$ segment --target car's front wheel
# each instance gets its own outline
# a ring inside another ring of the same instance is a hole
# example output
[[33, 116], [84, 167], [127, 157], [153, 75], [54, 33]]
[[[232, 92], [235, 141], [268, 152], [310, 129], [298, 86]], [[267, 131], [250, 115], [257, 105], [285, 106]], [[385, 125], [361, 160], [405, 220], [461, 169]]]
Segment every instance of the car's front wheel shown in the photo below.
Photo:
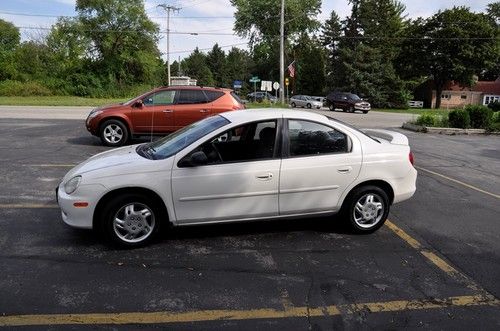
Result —
[[291, 105], [292, 108], [295, 108], [296, 106], [295, 102], [292, 102]]
[[335, 111], [336, 107], [335, 109], [335, 104], [331, 103], [333, 104], [330, 104], [329, 109], [331, 111]]
[[357, 188], [353, 191], [343, 207], [343, 216], [353, 230], [359, 233], [371, 233], [375, 231], [383, 225], [388, 215], [390, 206], [387, 193], [379, 187], [370, 185]]
[[310, 108], [312, 107], [310, 103], [308, 103], [307, 106], [308, 109], [312, 109]]
[[121, 146], [128, 141], [128, 130], [125, 124], [118, 120], [108, 120], [101, 125], [100, 132], [100, 138], [103, 144], [107, 146], [116, 147]]
[[161, 208], [153, 200], [141, 195], [129, 194], [125, 194], [112, 199], [105, 207], [101, 221], [102, 229], [107, 237], [115, 244], [122, 247], [136, 247], [143, 246], [150, 242], [158, 234], [162, 217]]

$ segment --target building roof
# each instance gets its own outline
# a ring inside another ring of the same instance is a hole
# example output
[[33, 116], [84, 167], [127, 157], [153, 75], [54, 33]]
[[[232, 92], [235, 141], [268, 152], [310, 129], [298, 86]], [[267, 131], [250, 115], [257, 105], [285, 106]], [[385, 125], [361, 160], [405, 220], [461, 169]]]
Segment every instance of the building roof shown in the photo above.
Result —
[[443, 91], [470, 91], [482, 93], [487, 94], [500, 95], [500, 77], [493, 81], [478, 81], [474, 84], [472, 88], [460, 86], [459, 84], [451, 81], [444, 86]]

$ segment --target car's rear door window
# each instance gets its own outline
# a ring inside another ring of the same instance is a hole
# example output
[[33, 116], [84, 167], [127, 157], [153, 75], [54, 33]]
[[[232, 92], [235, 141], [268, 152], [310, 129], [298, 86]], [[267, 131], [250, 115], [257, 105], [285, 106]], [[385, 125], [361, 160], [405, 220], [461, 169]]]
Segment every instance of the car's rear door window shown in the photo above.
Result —
[[290, 157], [295, 157], [317, 155], [339, 153], [347, 153], [349, 144], [347, 135], [335, 129], [325, 125], [313, 122], [302, 120], [289, 120], [288, 124], [289, 148]]
[[180, 104], [194, 104], [207, 103], [207, 98], [202, 90], [181, 89], [180, 91], [179, 89], [179, 95], [177, 103]]

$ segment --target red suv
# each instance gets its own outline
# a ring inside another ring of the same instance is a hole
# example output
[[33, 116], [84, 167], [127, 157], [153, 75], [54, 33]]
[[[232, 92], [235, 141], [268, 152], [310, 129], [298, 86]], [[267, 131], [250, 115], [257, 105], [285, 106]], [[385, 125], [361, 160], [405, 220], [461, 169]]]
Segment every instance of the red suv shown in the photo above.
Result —
[[244, 109], [245, 107], [239, 98], [232, 90], [226, 89], [191, 86], [175, 86], [158, 88], [121, 104], [107, 106], [92, 110], [86, 121], [86, 127], [91, 134], [99, 136], [103, 144], [109, 146], [121, 146], [133, 137], [153, 134], [158, 135], [165, 135], [206, 117], [219, 113], [234, 110]]

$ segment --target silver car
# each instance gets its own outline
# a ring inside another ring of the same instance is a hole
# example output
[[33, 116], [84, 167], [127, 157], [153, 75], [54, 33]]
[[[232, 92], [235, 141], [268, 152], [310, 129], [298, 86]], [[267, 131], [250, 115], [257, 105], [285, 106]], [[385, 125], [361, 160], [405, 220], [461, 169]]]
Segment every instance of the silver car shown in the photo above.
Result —
[[290, 98], [290, 104], [292, 108], [299, 107], [309, 108], [307, 109], [315, 108], [319, 109], [323, 106], [322, 102], [305, 95], [296, 95]]

